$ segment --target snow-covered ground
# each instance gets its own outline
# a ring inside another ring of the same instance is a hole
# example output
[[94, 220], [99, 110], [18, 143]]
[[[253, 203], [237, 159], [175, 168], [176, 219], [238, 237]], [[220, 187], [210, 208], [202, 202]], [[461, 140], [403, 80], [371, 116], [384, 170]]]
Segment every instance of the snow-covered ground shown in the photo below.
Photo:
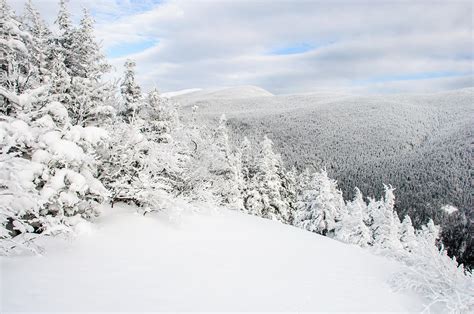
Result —
[[18, 311], [156, 311], [160, 310], [177, 311], [313, 311], [420, 311], [423, 307], [423, 300], [412, 293], [408, 294], [393, 291], [386, 281], [404, 266], [389, 259], [372, 255], [369, 251], [286, 225], [225, 209], [203, 209], [186, 212], [164, 212], [143, 216], [125, 205], [105, 210], [105, 214], [95, 223], [83, 226], [78, 237], [68, 240], [52, 238], [45, 242], [46, 253], [42, 256], [1, 258], [1, 312]]

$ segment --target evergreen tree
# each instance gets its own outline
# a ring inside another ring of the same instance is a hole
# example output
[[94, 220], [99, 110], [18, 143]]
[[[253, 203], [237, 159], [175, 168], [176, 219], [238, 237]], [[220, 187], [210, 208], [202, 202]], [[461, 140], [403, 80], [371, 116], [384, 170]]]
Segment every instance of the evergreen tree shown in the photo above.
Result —
[[47, 27], [45, 22], [41, 17], [39, 13], [32, 3], [32, 0], [28, 0], [25, 5], [25, 13], [24, 17], [25, 27], [31, 35], [32, 39], [29, 43], [28, 48], [32, 65], [34, 70], [34, 78], [39, 84], [43, 84], [49, 78], [48, 57], [51, 50], [51, 45], [53, 40], [51, 31]]
[[429, 246], [436, 247], [438, 243], [440, 231], [440, 227], [435, 225], [432, 219], [430, 219], [426, 225], [422, 226], [422, 229], [417, 233], [417, 237], [419, 241], [424, 243]]
[[211, 153], [208, 157], [210, 160], [210, 172], [214, 193], [219, 202], [223, 205], [228, 205], [235, 209], [239, 209], [243, 208], [242, 197], [243, 180], [241, 167], [240, 154], [233, 151], [229, 139], [227, 127], [227, 120], [224, 114], [222, 115], [219, 121], [219, 125], [213, 134], [212, 141], [213, 144], [209, 151]]
[[337, 189], [337, 182], [329, 178], [326, 171], [324, 170], [318, 173], [315, 173], [308, 187], [298, 195], [297, 209], [295, 221], [295, 225], [301, 228], [324, 235], [333, 235], [337, 223], [341, 218], [345, 210], [345, 206], [341, 191]]
[[124, 108], [121, 114], [123, 115], [126, 122], [131, 123], [134, 119], [141, 105], [141, 98], [142, 100], [141, 90], [140, 86], [136, 83], [135, 78], [135, 71], [134, 69], [136, 65], [132, 60], [127, 60], [124, 65], [125, 69], [124, 79], [121, 84], [121, 93], [123, 98], [124, 104], [123, 102]]
[[242, 167], [242, 174], [246, 184], [248, 186], [251, 180], [254, 176], [256, 171], [255, 166], [255, 162], [253, 152], [253, 148], [251, 143], [247, 137], [244, 137], [240, 147]]
[[283, 198], [282, 194], [283, 188], [282, 184], [283, 164], [280, 155], [273, 152], [273, 143], [266, 135], [261, 144], [261, 149], [257, 161], [257, 172], [254, 179], [255, 190], [251, 192], [252, 197], [247, 199], [248, 210], [252, 213], [262, 217], [287, 222], [291, 221], [291, 210]]
[[71, 77], [76, 76], [76, 61], [79, 59], [76, 53], [75, 46], [77, 42], [74, 37], [76, 32], [77, 31], [72, 22], [71, 15], [67, 7], [67, 0], [60, 0], [59, 5], [59, 11], [55, 22], [59, 29], [59, 33], [55, 40], [56, 47], [59, 49], [64, 57], [64, 62], [69, 74]]
[[140, 111], [140, 115], [144, 121], [148, 121], [142, 126], [143, 131], [150, 134], [150, 139], [158, 143], [169, 143], [173, 140], [171, 135], [173, 128], [177, 127], [178, 122], [176, 110], [172, 102], [165, 98], [161, 97], [157, 89], [155, 89], [149, 93], [146, 101], [143, 105]]
[[51, 100], [60, 102], [63, 106], [68, 107], [71, 102], [71, 80], [66, 68], [64, 61], [64, 57], [60, 50], [55, 50], [52, 58], [49, 65], [50, 69], [50, 98]]
[[19, 100], [15, 95], [19, 95], [33, 87], [29, 79], [31, 75], [32, 67], [30, 60], [30, 53], [27, 47], [31, 46], [31, 35], [23, 29], [24, 27], [18, 18], [7, 4], [5, 0], [0, 0], [0, 69], [1, 73], [0, 78], [0, 113], [11, 115], [22, 109], [22, 105]]
[[400, 222], [398, 216], [394, 210], [395, 198], [392, 187], [386, 186], [384, 184], [385, 192], [385, 196], [383, 200], [377, 201], [372, 200], [370, 205], [371, 209], [371, 213], [373, 221], [371, 227], [374, 238], [374, 245], [383, 249], [393, 250], [395, 252], [400, 251], [402, 248], [399, 237], [399, 232]]
[[73, 47], [72, 47], [74, 54], [77, 58], [74, 62], [73, 73], [76, 76], [88, 79], [97, 82], [101, 79], [102, 75], [109, 70], [109, 66], [105, 61], [105, 56], [100, 52], [100, 47], [95, 38], [94, 33], [94, 21], [87, 10], [84, 9], [79, 29], [74, 32], [73, 39]]
[[372, 237], [370, 229], [365, 225], [364, 218], [368, 213], [367, 205], [363, 199], [362, 194], [358, 188], [356, 188], [354, 200], [347, 203], [346, 210], [341, 219], [337, 224], [335, 234], [337, 239], [347, 243], [351, 243], [363, 247], [365, 247], [372, 244]]
[[415, 230], [412, 224], [411, 218], [407, 215], [406, 215], [401, 225], [400, 230], [400, 241], [404, 249], [408, 252], [412, 252], [416, 251], [417, 245], [417, 241], [415, 233]]
[[285, 207], [288, 208], [288, 217], [286, 223], [293, 225], [296, 211], [297, 197], [297, 170], [293, 167], [289, 170], [284, 169], [286, 168], [281, 168], [280, 176], [282, 179], [281, 193], [283, 200], [285, 203]]

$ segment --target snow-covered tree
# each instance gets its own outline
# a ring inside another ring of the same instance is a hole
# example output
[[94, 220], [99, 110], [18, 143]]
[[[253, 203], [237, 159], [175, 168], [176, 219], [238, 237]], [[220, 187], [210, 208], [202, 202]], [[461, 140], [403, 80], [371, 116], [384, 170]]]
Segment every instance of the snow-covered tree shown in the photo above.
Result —
[[68, 107], [72, 101], [71, 92], [71, 79], [67, 71], [64, 61], [64, 56], [60, 50], [56, 50], [52, 52], [52, 58], [49, 63], [50, 73], [50, 84], [49, 91], [51, 100], [54, 101], [60, 102], [63, 106]]
[[273, 143], [266, 135], [261, 143], [261, 147], [256, 162], [256, 173], [253, 179], [253, 185], [246, 198], [246, 209], [251, 213], [266, 218], [287, 222], [291, 221], [291, 210], [282, 195], [283, 189], [283, 185], [282, 176], [284, 171], [281, 156], [277, 154], [273, 151]]
[[[170, 143], [172, 140], [171, 134], [173, 129], [177, 127], [178, 121], [177, 112], [174, 103], [163, 97], [161, 97], [157, 89], [150, 92], [140, 111], [140, 117], [147, 122], [143, 124], [142, 129], [144, 132], [150, 135], [149, 139], [158, 143]], [[127, 90], [132, 92], [133, 89], [130, 81]], [[137, 94], [137, 101], [139, 101], [139, 94]]]
[[237, 209], [243, 208], [242, 197], [243, 180], [241, 166], [240, 154], [233, 149], [230, 143], [227, 126], [227, 120], [225, 115], [221, 115], [217, 129], [212, 133], [212, 145], [209, 149], [209, 172], [211, 176], [212, 186], [213, 193], [220, 204], [230, 206]]
[[74, 37], [77, 30], [74, 26], [72, 20], [71, 15], [67, 7], [67, 0], [60, 0], [59, 5], [59, 11], [55, 23], [59, 29], [59, 33], [55, 40], [56, 46], [61, 52], [64, 57], [64, 62], [70, 76], [76, 76], [75, 68], [75, 64], [78, 59], [75, 49], [76, 42]]
[[293, 167], [288, 170], [283, 167], [280, 171], [280, 176], [282, 181], [281, 192], [282, 197], [288, 212], [287, 220], [285, 222], [292, 225], [294, 222], [294, 217], [296, 212], [297, 196], [297, 170]]
[[364, 219], [368, 214], [367, 205], [363, 199], [363, 195], [357, 187], [356, 190], [354, 199], [346, 204], [346, 210], [337, 224], [335, 234], [336, 238], [344, 242], [355, 244], [362, 247], [366, 247], [372, 244], [372, 235], [370, 230], [365, 223]]
[[247, 185], [254, 176], [256, 171], [255, 166], [256, 168], [255, 163], [253, 149], [252, 144], [248, 138], [244, 137], [241, 144], [240, 149], [241, 154], [242, 170], [242, 175]]
[[[98, 206], [107, 196], [107, 191], [96, 178], [97, 163], [94, 157], [97, 148], [107, 140], [107, 134], [99, 128], [86, 128], [71, 125], [66, 109], [58, 102], [52, 102], [42, 106], [30, 105], [36, 110], [20, 116], [22, 120], [15, 118], [7, 118], [0, 125], [2, 156], [0, 168], [8, 170], [1, 173], [2, 193], [14, 199], [23, 200], [19, 203], [11, 202], [0, 202], [8, 216], [3, 218], [3, 227], [7, 229], [10, 237], [27, 232], [52, 233], [65, 229], [79, 217], [88, 218], [98, 214]], [[32, 94], [22, 97], [33, 101], [42, 98]], [[12, 173], [15, 169], [24, 168], [20, 172]], [[34, 207], [31, 202], [35, 202]]]
[[443, 247], [437, 248], [436, 241], [440, 229], [431, 220], [428, 224], [422, 227], [422, 230], [418, 232], [417, 239], [416, 250], [405, 257], [405, 261], [408, 266], [399, 273], [394, 276], [391, 281], [394, 287], [399, 289], [415, 291], [431, 301], [425, 310], [438, 309], [440, 304], [445, 306], [445, 309], [451, 313], [466, 313], [474, 311], [474, 287], [473, 283], [474, 279], [471, 272], [465, 270], [463, 266], [458, 264], [455, 258], [449, 257]]
[[0, 0], [0, 98], [0, 113], [11, 115], [22, 109], [13, 95], [18, 95], [33, 87], [29, 79], [32, 74], [32, 66], [30, 62], [30, 53], [27, 46], [30, 46], [31, 36], [24, 28], [18, 17], [14, 13], [7, 4], [5, 0]]
[[295, 220], [295, 226], [314, 232], [326, 235], [332, 235], [338, 222], [344, 214], [345, 206], [341, 191], [337, 187], [337, 182], [329, 178], [326, 171], [323, 171], [313, 174], [313, 178], [307, 188], [301, 192], [298, 196], [297, 208]]
[[440, 230], [439, 226], [435, 225], [432, 219], [430, 219], [426, 225], [422, 226], [421, 231], [420, 229], [417, 233], [417, 237], [419, 241], [420, 242], [424, 242], [432, 246], [437, 246], [437, 245], [439, 238]]
[[143, 206], [146, 202], [143, 195], [148, 183], [143, 181], [143, 175], [150, 170], [150, 166], [148, 156], [148, 142], [145, 137], [135, 125], [116, 122], [111, 125], [110, 132], [113, 132], [114, 136], [109, 143], [108, 149], [104, 151], [104, 162], [101, 164], [100, 175], [101, 180], [109, 190], [111, 194], [110, 199], [112, 203], [121, 202], [135, 203], [136, 205]]
[[401, 224], [399, 232], [400, 232], [400, 241], [404, 249], [408, 252], [415, 252], [417, 247], [417, 239], [415, 234], [415, 230], [412, 224], [411, 218], [407, 215], [406, 215]]
[[73, 62], [73, 76], [76, 76], [88, 79], [96, 82], [100, 80], [103, 74], [108, 71], [109, 65], [105, 62], [105, 58], [101, 51], [100, 46], [94, 36], [94, 22], [87, 9], [83, 9], [83, 16], [80, 22], [80, 27], [73, 33], [73, 46], [72, 48], [77, 59]]
[[374, 241], [374, 246], [383, 249], [387, 249], [396, 252], [402, 250], [402, 245], [400, 242], [399, 234], [400, 222], [398, 216], [394, 210], [395, 198], [392, 187], [388, 186], [384, 186], [385, 190], [385, 194], [384, 199], [379, 201], [371, 200], [369, 204], [369, 209], [372, 219], [371, 229], [373, 233]]
[[32, 40], [28, 42], [27, 48], [28, 47], [30, 58], [32, 65], [32, 71], [33, 79], [37, 81], [37, 83], [42, 84], [48, 80], [49, 69], [48, 68], [48, 56], [51, 50], [51, 45], [53, 40], [51, 32], [37, 10], [33, 5], [32, 0], [28, 0], [25, 5], [25, 14], [23, 19], [26, 30], [32, 35]]
[[[141, 90], [140, 86], [136, 83], [135, 76], [135, 69], [136, 63], [131, 60], [127, 60], [124, 65], [125, 69], [124, 77], [121, 86], [121, 92], [123, 99], [123, 104], [124, 108], [121, 114], [124, 116], [125, 121], [131, 123], [134, 119], [136, 115], [142, 104], [142, 97]], [[151, 99], [149, 100], [153, 101], [156, 99]]]

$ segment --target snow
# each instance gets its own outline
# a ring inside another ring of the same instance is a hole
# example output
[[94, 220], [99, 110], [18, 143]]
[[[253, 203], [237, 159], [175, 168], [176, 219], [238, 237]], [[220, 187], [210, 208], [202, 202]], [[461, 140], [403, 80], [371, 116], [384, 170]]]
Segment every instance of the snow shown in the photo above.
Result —
[[229, 210], [208, 207], [180, 210], [166, 211], [145, 216], [138, 214], [134, 208], [117, 204], [114, 209], [103, 208], [104, 214], [94, 223], [81, 222], [77, 226], [79, 235], [73, 239], [47, 238], [43, 240], [46, 253], [42, 256], [26, 256], [1, 259], [2, 312], [15, 311], [61, 311], [225, 311], [315, 311], [421, 311], [424, 302], [413, 293], [407, 294], [392, 291], [388, 282], [393, 274], [403, 269], [401, 264], [385, 258], [372, 255], [369, 251], [286, 225]]
[[162, 93], [161, 96], [165, 98], [172, 98], [174, 97], [183, 95], [203, 90], [200, 88], [192, 88], [190, 89], [186, 89], [177, 91]]
[[181, 104], [186, 105], [193, 103], [206, 101], [227, 100], [236, 99], [234, 100], [245, 99], [249, 99], [259, 97], [266, 97], [273, 96], [273, 94], [260, 87], [256, 86], [247, 85], [245, 86], [240, 86], [220, 88], [209, 89], [205, 89], [197, 91], [190, 93], [185, 93], [181, 95], [176, 96], [175, 100], [178, 100]]
[[455, 207], [451, 205], [446, 205], [441, 208], [441, 209], [447, 213], [449, 215], [459, 210]]

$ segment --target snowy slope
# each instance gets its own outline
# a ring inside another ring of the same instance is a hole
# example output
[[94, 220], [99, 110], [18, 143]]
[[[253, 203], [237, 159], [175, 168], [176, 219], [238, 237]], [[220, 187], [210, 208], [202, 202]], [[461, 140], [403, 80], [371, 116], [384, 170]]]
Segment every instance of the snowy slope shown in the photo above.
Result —
[[162, 93], [161, 96], [167, 98], [171, 98], [184, 95], [187, 94], [196, 92], [201, 90], [203, 89], [197, 88], [193, 88], [191, 89], [186, 89], [177, 91]]
[[394, 293], [386, 282], [390, 276], [402, 268], [400, 264], [384, 258], [375, 256], [360, 248], [351, 246], [305, 231], [275, 222], [228, 210], [204, 210], [177, 216], [164, 213], [144, 217], [128, 207], [110, 211], [77, 238], [70, 241], [51, 239], [45, 244], [47, 252], [43, 257], [2, 258], [2, 312], [15, 311], [144, 311], [148, 310], [191, 311], [244, 311], [248, 310], [265, 311], [419, 311], [422, 307], [422, 300], [412, 294]]
[[193, 104], [197, 102], [228, 100], [238, 100], [273, 96], [273, 94], [269, 92], [262, 88], [255, 86], [248, 85], [244, 86], [241, 86], [209, 89], [205, 89], [189, 93], [186, 93], [172, 97], [183, 105]]

